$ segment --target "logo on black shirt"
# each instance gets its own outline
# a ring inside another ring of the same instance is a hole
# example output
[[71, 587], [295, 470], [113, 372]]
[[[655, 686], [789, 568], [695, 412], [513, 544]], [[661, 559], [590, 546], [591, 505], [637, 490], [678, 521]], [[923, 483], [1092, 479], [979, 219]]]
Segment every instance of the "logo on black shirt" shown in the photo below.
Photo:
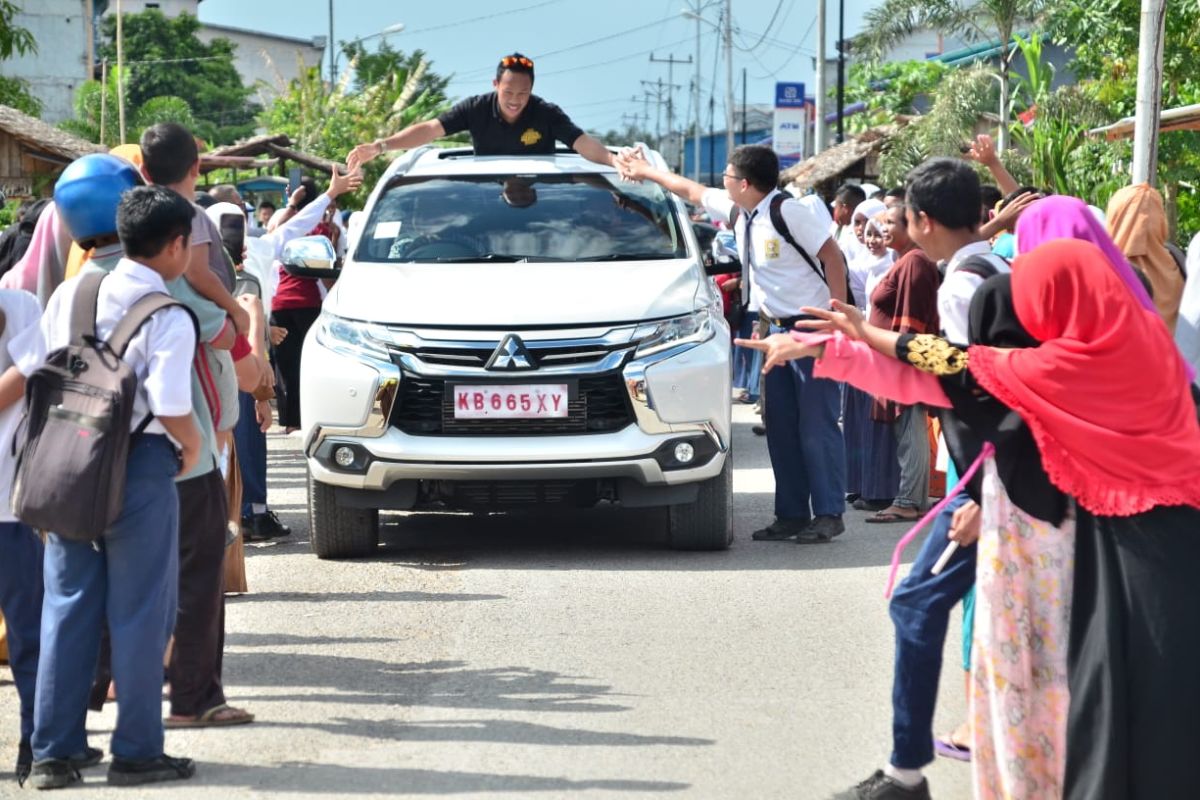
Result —
[[543, 138], [540, 132], [539, 132], [533, 128], [527, 128], [521, 136], [520, 141], [527, 146], [532, 146], [538, 143]]

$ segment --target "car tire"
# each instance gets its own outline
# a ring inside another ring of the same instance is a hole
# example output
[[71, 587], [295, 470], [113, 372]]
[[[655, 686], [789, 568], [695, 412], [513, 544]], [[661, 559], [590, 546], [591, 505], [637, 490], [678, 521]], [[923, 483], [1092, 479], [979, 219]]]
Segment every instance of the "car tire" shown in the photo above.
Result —
[[308, 476], [308, 498], [311, 549], [319, 559], [336, 559], [361, 557], [371, 555], [377, 549], [379, 540], [379, 511], [374, 509], [341, 508], [336, 504], [335, 487], [315, 481], [310, 472]]
[[700, 484], [697, 497], [693, 503], [668, 506], [668, 538], [671, 548], [679, 550], [727, 550], [733, 541], [732, 506], [732, 455], [728, 452], [720, 474]]

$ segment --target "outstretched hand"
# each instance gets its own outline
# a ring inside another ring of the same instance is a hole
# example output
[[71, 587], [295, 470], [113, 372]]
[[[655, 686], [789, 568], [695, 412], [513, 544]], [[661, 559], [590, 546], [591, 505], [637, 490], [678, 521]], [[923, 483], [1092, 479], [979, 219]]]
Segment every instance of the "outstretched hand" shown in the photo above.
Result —
[[797, 341], [790, 333], [776, 333], [764, 339], [735, 339], [735, 344], [764, 353], [765, 357], [763, 369], [764, 373], [791, 360], [808, 357], [820, 357], [823, 351], [823, 345], [810, 345]]
[[651, 167], [641, 147], [633, 148], [623, 148], [619, 153], [615, 155], [613, 161], [622, 179], [630, 181], [640, 181], [644, 179], [646, 170]]
[[987, 166], [998, 163], [999, 159], [997, 155], [992, 137], [986, 134], [979, 134], [964, 154], [965, 158], [975, 161], [985, 166]]
[[862, 340], [866, 338], [866, 323], [861, 311], [853, 305], [835, 299], [831, 301], [832, 310], [813, 307], [805, 307], [801, 309], [802, 313], [817, 318], [796, 322], [796, 329], [831, 332], [840, 332], [851, 339]]

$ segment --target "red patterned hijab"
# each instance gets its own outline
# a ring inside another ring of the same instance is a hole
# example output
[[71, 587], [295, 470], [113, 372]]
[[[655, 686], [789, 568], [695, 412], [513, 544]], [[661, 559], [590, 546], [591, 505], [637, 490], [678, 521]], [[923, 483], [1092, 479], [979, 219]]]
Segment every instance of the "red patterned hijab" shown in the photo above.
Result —
[[1053, 484], [1095, 515], [1130, 516], [1160, 505], [1200, 505], [1200, 426], [1184, 363], [1164, 324], [1143, 311], [1096, 244], [1066, 239], [1046, 243], [1014, 261], [1012, 278], [1013, 304], [1018, 320], [1041, 345], [1024, 350], [971, 346], [969, 369], [984, 388], [1023, 418], [1033, 432], [1045, 469]]

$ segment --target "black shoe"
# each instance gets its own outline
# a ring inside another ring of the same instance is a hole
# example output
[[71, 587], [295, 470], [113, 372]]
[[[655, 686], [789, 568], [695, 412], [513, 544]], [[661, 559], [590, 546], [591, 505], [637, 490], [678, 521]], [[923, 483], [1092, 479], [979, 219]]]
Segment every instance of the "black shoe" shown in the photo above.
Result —
[[81, 776], [78, 770], [69, 759], [46, 759], [41, 761], [34, 762], [32, 766], [31, 783], [36, 789], [45, 790], [63, 788], [81, 781]]
[[753, 425], [752, 428], [752, 433], [757, 436], [766, 436], [766, 425]]
[[290, 527], [281, 522], [275, 512], [269, 509], [259, 516], [262, 520], [263, 529], [268, 532], [269, 537], [275, 537], [282, 538], [290, 536], [292, 532]]
[[851, 503], [852, 507], [857, 510], [879, 511], [889, 507], [893, 504], [891, 499], [869, 499], [860, 497]]
[[755, 531], [752, 535], [752, 539], [756, 541], [780, 541], [793, 539], [810, 524], [808, 520], [783, 520], [777, 519], [765, 528]]
[[85, 747], [83, 752], [70, 756], [68, 760], [76, 769], [84, 769], [98, 765], [103, 759], [104, 755], [104, 751], [98, 748], [90, 747]]
[[192, 778], [195, 773], [195, 763], [191, 759], [171, 757], [164, 754], [156, 758], [144, 760], [129, 760], [113, 756], [107, 775], [108, 785], [128, 786]]
[[877, 770], [871, 777], [852, 788], [834, 796], [831, 800], [931, 800], [928, 781], [923, 778], [918, 786], [910, 788], [888, 776], [881, 770]]
[[18, 754], [15, 769], [15, 776], [19, 786], [23, 786], [25, 782], [31, 774], [33, 759], [31, 746], [28, 741], [21, 741], [18, 747]]
[[798, 543], [808, 543], [827, 542], [844, 532], [844, 524], [841, 516], [821, 515], [815, 518], [806, 528], [798, 533], [797, 538]]

